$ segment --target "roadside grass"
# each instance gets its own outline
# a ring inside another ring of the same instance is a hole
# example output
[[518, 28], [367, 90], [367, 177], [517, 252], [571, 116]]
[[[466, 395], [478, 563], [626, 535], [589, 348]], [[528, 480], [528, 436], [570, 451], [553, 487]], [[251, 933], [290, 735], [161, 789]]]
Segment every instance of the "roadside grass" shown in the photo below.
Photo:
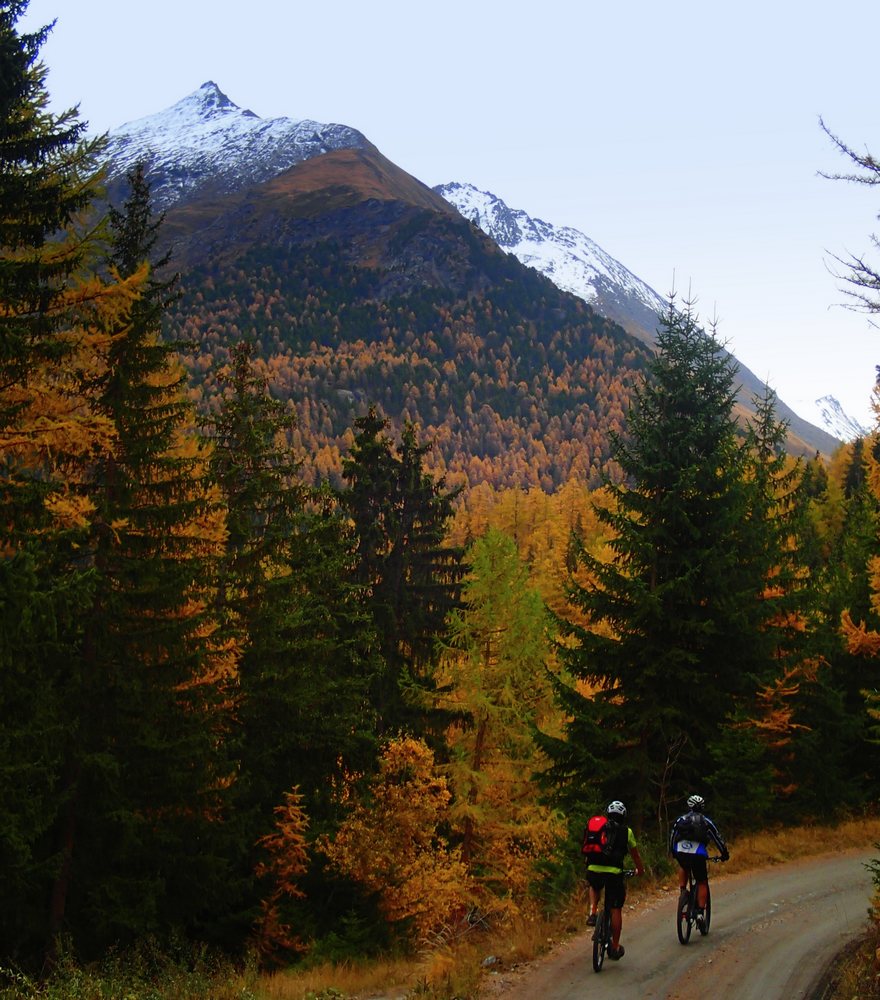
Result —
[[[469, 1000], [476, 997], [503, 972], [509, 972], [541, 958], [555, 946], [583, 930], [587, 899], [581, 886], [552, 917], [522, 917], [488, 929], [471, 928], [445, 945], [430, 947], [414, 957], [306, 965], [268, 974], [209, 959], [198, 952], [186, 962], [119, 955], [95, 968], [82, 969], [69, 962], [48, 981], [36, 984], [13, 970], [0, 968], [0, 1000], [301, 1000]], [[724, 867], [725, 873], [744, 872], [827, 852], [880, 845], [880, 818], [859, 818], [833, 825], [812, 825], [746, 835], [730, 842], [731, 859]], [[874, 924], [863, 946], [838, 968], [836, 997], [880, 1000], [879, 955], [880, 925]], [[643, 851], [650, 872], [628, 886], [628, 906], [673, 890], [674, 868], [655, 844], [654, 851]]]
[[834, 970], [830, 986], [830, 992], [825, 993], [826, 1000], [880, 1000], [880, 925], [875, 920], [866, 935], [853, 950], [846, 953], [837, 964]]
[[[317, 966], [303, 973], [294, 968], [260, 983], [270, 991], [258, 994], [259, 1000], [332, 1000], [341, 996], [361, 1000], [398, 1000], [403, 997], [442, 1000], [473, 998], [495, 973], [512, 970], [545, 956], [554, 946], [583, 930], [586, 907], [585, 891], [578, 889], [560, 911], [546, 918], [520, 919], [468, 939], [467, 935], [448, 948], [379, 970], [368, 965], [344, 968], [332, 965]], [[834, 825], [815, 824], [745, 835], [730, 842], [731, 860], [723, 866], [726, 874], [750, 871], [832, 851], [869, 847], [880, 842], [880, 817], [851, 819]], [[661, 856], [655, 865], [646, 857], [650, 869], [646, 878], [633, 880], [628, 887], [628, 902], [634, 905], [673, 888], [674, 866]], [[840, 994], [841, 1000], [861, 995], [856, 993]], [[880, 992], [868, 996], [880, 1000]]]

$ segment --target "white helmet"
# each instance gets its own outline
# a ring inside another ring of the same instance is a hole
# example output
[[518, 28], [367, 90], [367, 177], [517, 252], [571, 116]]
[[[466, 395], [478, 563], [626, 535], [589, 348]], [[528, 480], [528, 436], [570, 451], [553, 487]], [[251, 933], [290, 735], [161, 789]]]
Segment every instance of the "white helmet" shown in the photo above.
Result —
[[606, 811], [607, 815], [612, 816], [612, 815], [622, 817], [620, 818], [625, 818], [627, 814], [626, 808], [622, 802], [618, 800], [614, 800], [607, 806]]
[[694, 794], [687, 799], [687, 805], [689, 809], [699, 812], [702, 812], [705, 806], [705, 801], [700, 795]]

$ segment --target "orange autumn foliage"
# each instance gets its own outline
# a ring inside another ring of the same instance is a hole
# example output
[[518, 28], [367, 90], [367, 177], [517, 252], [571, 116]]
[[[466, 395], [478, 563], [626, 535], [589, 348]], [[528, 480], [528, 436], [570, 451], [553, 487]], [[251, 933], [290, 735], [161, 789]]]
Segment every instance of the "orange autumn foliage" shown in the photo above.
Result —
[[303, 898], [304, 894], [297, 884], [299, 879], [308, 869], [308, 851], [306, 839], [308, 820], [302, 807], [302, 796], [295, 787], [291, 792], [285, 793], [283, 805], [275, 807], [276, 827], [274, 832], [261, 838], [257, 843], [267, 852], [268, 860], [257, 865], [255, 873], [258, 878], [269, 880], [271, 884], [269, 895], [261, 901], [261, 913], [256, 930], [256, 943], [259, 951], [265, 958], [281, 952], [300, 952], [304, 950], [304, 944], [281, 916], [281, 905], [285, 899]]
[[472, 904], [473, 887], [459, 848], [452, 848], [440, 831], [448, 819], [451, 795], [445, 778], [438, 775], [432, 751], [421, 741], [407, 736], [388, 741], [381, 758], [379, 772], [370, 783], [368, 799], [358, 802], [333, 838], [323, 837], [317, 846], [327, 855], [333, 867], [379, 897], [379, 908], [387, 922], [403, 927], [407, 924], [416, 938], [423, 940], [454, 920]]

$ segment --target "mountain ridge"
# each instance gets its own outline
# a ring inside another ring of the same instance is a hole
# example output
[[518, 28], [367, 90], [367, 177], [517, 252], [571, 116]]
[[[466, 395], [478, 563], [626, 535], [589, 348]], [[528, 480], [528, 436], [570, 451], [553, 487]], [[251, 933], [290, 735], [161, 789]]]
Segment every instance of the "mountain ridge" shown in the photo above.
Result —
[[[559, 227], [528, 215], [523, 209], [511, 209], [500, 197], [467, 184], [453, 182], [433, 188], [523, 264], [542, 272], [561, 288], [576, 295], [653, 347], [659, 318], [667, 306], [666, 300], [583, 233], [571, 227]], [[832, 405], [824, 405], [821, 399], [810, 406], [821, 422], [815, 424], [799, 414], [783, 400], [777, 399], [777, 414], [787, 421], [793, 433], [803, 441], [815, 444], [818, 450], [828, 453], [842, 441], [862, 431], [857, 422], [845, 415], [835, 399]], [[750, 400], [764, 391], [765, 382], [731, 354], [736, 363], [742, 386], [738, 399], [743, 412], [750, 408]]]
[[[299, 140], [302, 123], [276, 118], [268, 144], [255, 114], [239, 110], [214, 84], [207, 84], [171, 108], [121, 129], [109, 176], [120, 192], [126, 169], [141, 160], [150, 184], [158, 183], [166, 199], [165, 233], [192, 294], [173, 318], [173, 334], [201, 342], [203, 355], [192, 363], [192, 371], [211, 388], [211, 367], [227, 357], [229, 344], [243, 335], [254, 335], [283, 397], [297, 400], [301, 440], [337, 470], [354, 401], [377, 400], [395, 420], [416, 420], [441, 451], [440, 467], [464, 481], [555, 487], [574, 473], [596, 484], [607, 469], [609, 433], [622, 427], [633, 376], [648, 358], [624, 330], [532, 268], [526, 268], [441, 196], [388, 160], [358, 131], [334, 125], [337, 147]], [[792, 449], [811, 456], [819, 448], [794, 436]], [[167, 161], [174, 158], [178, 173], [169, 184]], [[218, 155], [226, 162], [220, 176], [212, 172]], [[183, 135], [179, 156], [172, 152]]]

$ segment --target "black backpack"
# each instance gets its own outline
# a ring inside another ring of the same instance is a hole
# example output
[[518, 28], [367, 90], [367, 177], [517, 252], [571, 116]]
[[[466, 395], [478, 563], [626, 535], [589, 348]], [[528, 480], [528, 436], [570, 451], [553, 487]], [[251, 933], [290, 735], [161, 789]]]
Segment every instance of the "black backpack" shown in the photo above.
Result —
[[690, 841], [704, 844], [708, 842], [709, 838], [705, 819], [702, 814], [691, 811], [679, 819], [676, 836], [677, 841]]

